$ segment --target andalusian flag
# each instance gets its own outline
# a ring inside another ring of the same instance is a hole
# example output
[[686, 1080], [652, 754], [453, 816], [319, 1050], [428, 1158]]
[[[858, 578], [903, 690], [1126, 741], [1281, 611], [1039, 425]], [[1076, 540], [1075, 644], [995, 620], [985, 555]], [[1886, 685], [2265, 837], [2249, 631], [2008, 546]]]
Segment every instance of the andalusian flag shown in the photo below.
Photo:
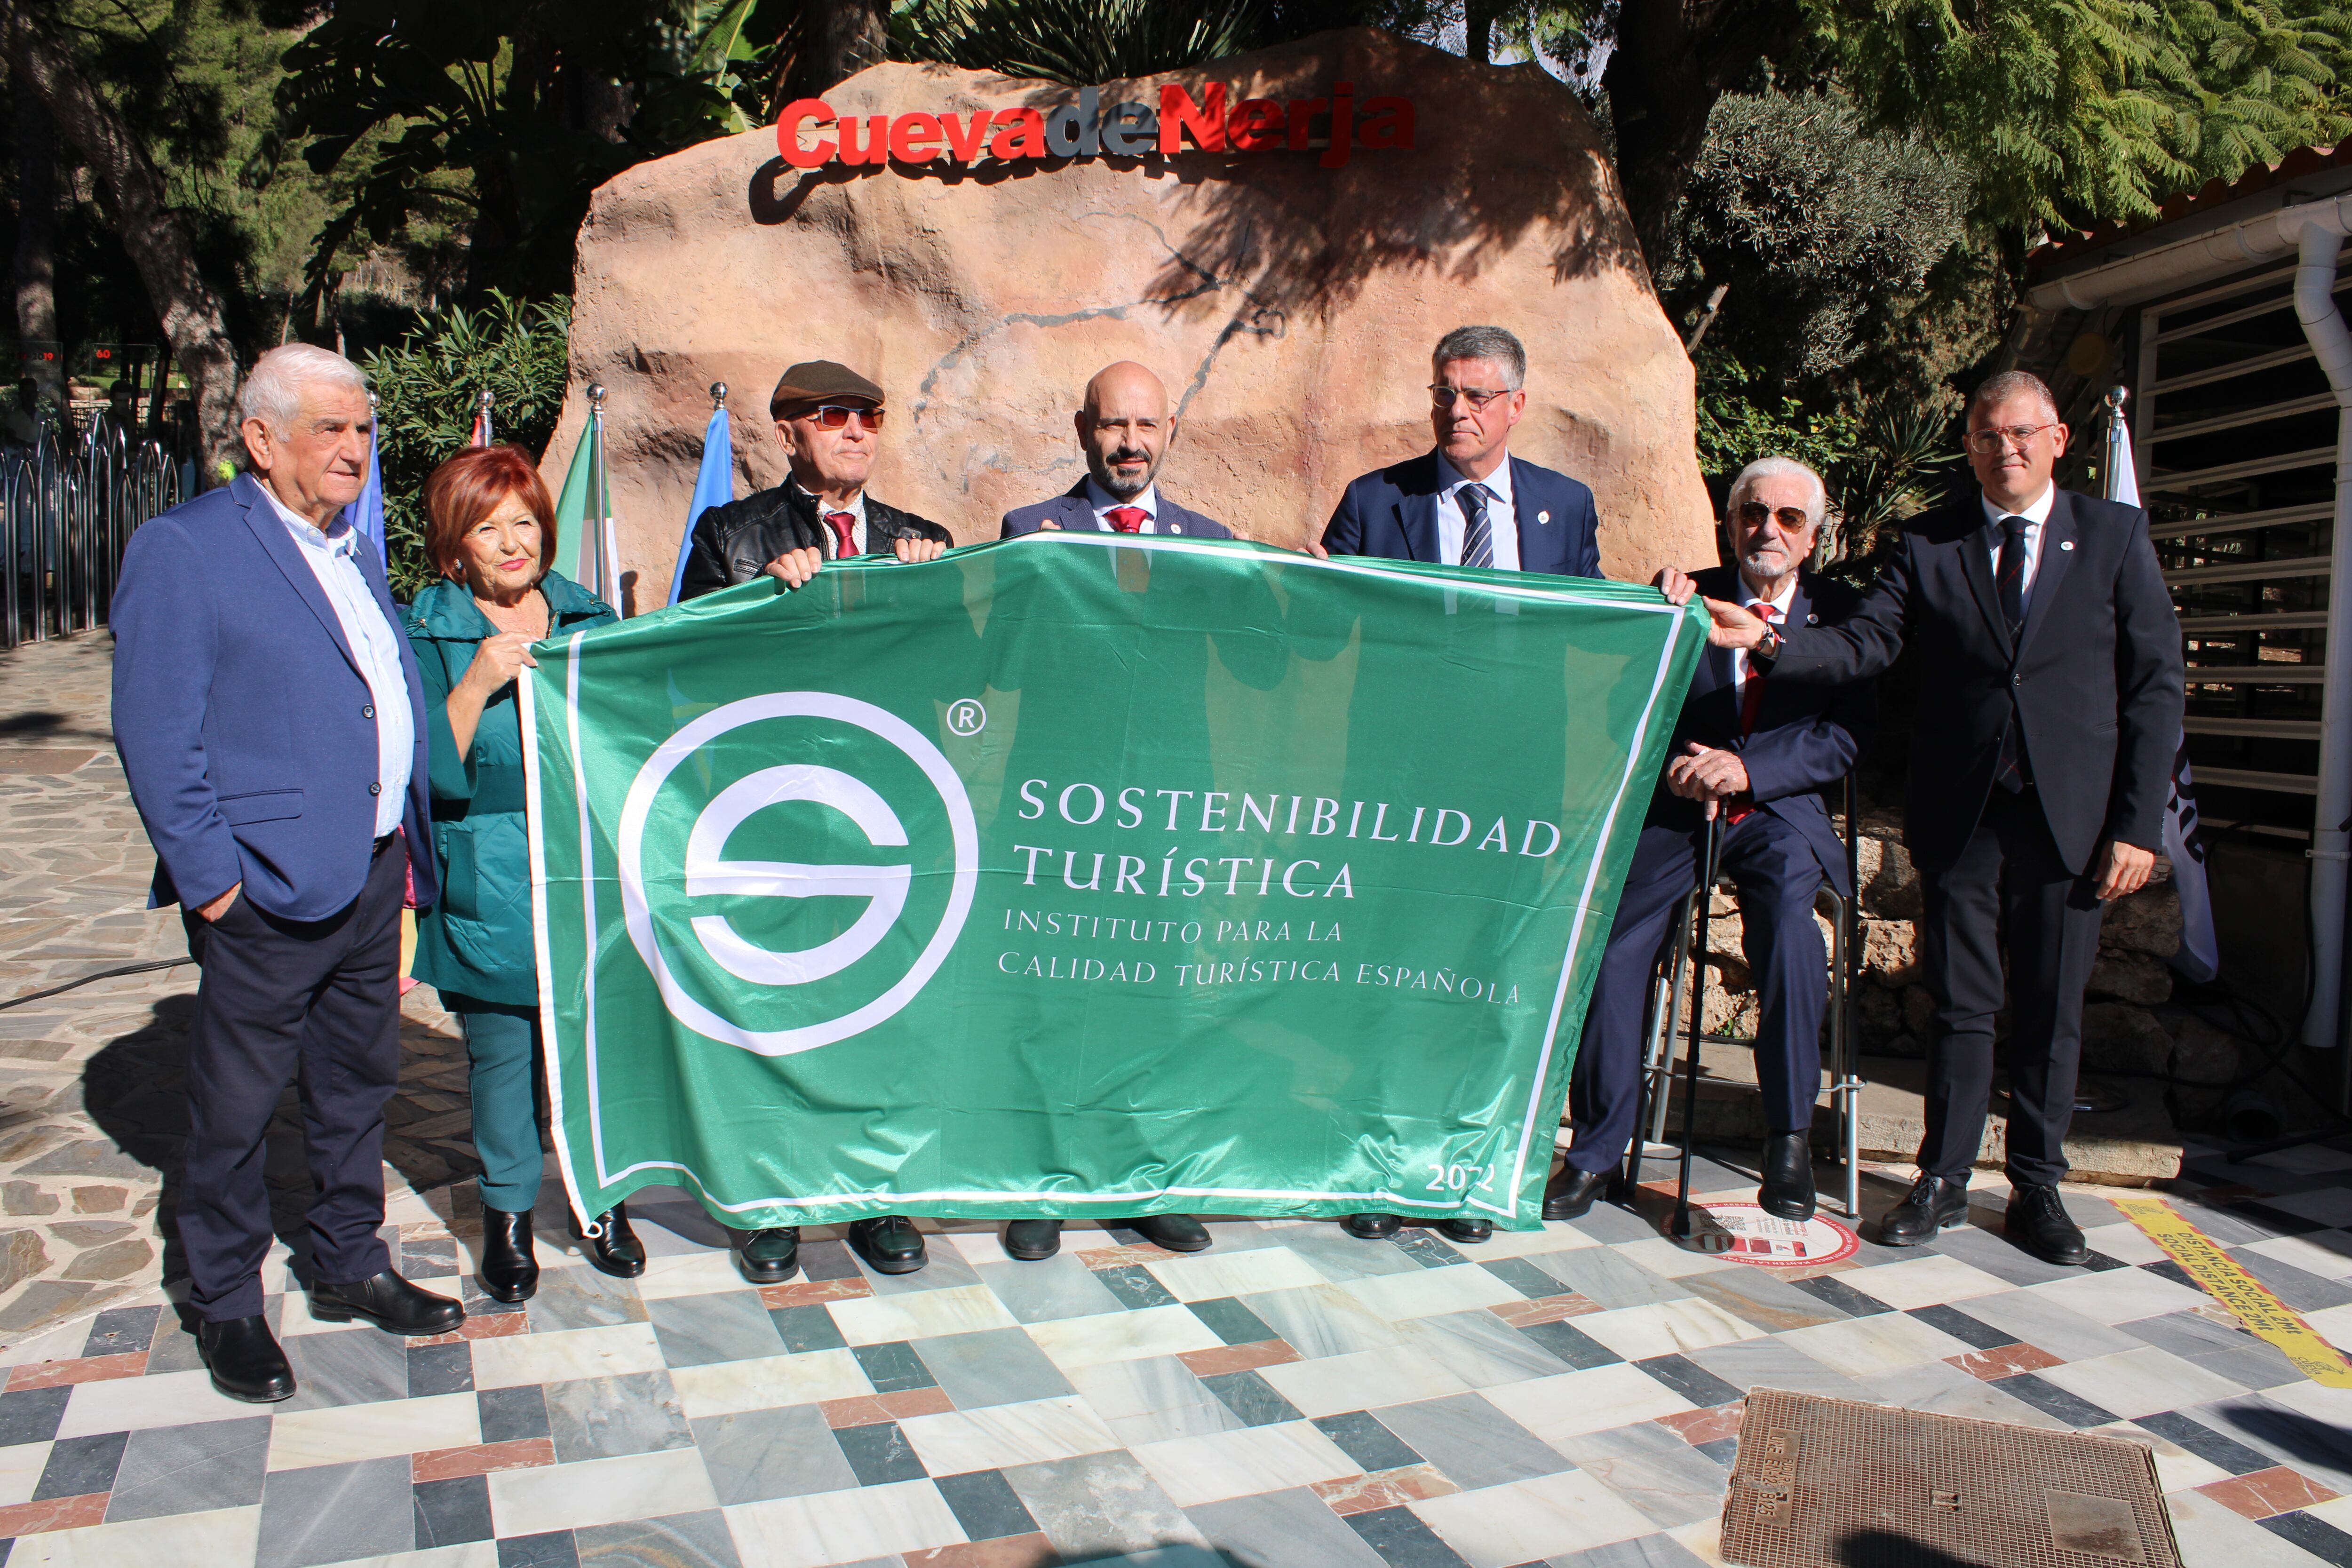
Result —
[[604, 468], [601, 415], [593, 414], [577, 446], [556, 506], [558, 540], [554, 568], [617, 609], [622, 609], [609, 488]]

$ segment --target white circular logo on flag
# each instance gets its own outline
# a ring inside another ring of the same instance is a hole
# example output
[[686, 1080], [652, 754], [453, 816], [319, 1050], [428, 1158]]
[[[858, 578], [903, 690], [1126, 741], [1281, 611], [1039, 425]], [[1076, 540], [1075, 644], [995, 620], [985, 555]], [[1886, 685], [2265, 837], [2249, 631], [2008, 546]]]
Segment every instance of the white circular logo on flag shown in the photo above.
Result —
[[[793, 1054], [853, 1037], [895, 1015], [926, 985], [950, 951], [972, 903], [978, 869], [977, 826], [962, 784], [933, 742], [897, 716], [864, 701], [824, 692], [786, 692], [743, 699], [696, 718], [656, 749], [634, 778], [621, 814], [618, 867], [626, 929], [672, 1016], [700, 1035], [768, 1057]], [[694, 812], [677, 863], [682, 875], [646, 879], [646, 838], [688, 809], [664, 790], [688, 758], [700, 758], [705, 777], [727, 765], [715, 742], [753, 724], [775, 726], [760, 736], [759, 755], [780, 759], [726, 783]], [[756, 822], [752, 837], [813, 844], [848, 838], [850, 859], [729, 858], [730, 840]], [[927, 866], [951, 870], [943, 904], [912, 898]], [[664, 949], [685, 929], [701, 955]], [[723, 994], [733, 1016], [722, 1016], [705, 997]]]

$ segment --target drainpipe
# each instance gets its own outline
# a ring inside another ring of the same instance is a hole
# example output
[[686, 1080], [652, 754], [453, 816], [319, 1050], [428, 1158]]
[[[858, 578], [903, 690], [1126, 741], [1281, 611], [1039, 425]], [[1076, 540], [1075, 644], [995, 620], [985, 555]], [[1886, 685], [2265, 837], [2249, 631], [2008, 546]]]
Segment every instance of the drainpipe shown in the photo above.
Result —
[[[2296, 313], [2339, 407], [2328, 620], [2309, 912], [2315, 967], [2312, 1003], [2302, 1030], [2304, 1045], [2323, 1048], [2339, 1046], [2348, 872], [2352, 872], [2352, 335], [2333, 300], [2339, 256], [2352, 211], [2352, 200], [2340, 199], [2283, 211], [2277, 217], [2279, 237], [2298, 246], [2294, 299]], [[2352, 1052], [2347, 1052], [2346, 1085], [2352, 1088]]]

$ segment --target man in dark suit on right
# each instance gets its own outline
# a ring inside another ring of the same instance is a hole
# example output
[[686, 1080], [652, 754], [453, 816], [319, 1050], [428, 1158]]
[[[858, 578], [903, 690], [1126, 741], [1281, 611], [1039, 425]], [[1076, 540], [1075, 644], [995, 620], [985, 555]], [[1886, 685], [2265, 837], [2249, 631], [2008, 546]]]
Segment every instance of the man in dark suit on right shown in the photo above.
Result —
[[[2140, 510], [2056, 489], [2052, 474], [2069, 436], [2045, 384], [2012, 371], [1990, 377], [1970, 399], [1965, 444], [1982, 497], [1914, 520], [1895, 558], [1843, 624], [1797, 627], [1783, 637], [1742, 607], [1707, 599], [1716, 646], [1743, 648], [1773, 682], [1852, 682], [1884, 671], [1909, 640], [1920, 647], [1920, 680], [1905, 838], [1923, 882], [1922, 961], [1937, 1016], [1930, 1048], [1926, 1128], [1915, 1189], [1881, 1223], [1885, 1245], [1916, 1246], [1966, 1220], [1968, 1182], [1989, 1107], [2004, 934], [2012, 988], [2007, 1228], [2031, 1253], [2059, 1265], [2086, 1262], [2089, 1247], [2058, 1195], [2077, 1076], [2084, 994], [2096, 952], [2105, 901], [2143, 887], [2152, 868], [2183, 707], [2185, 661], [2177, 618]], [[1676, 603], [1688, 599], [1692, 580], [1670, 568], [1657, 584]]]

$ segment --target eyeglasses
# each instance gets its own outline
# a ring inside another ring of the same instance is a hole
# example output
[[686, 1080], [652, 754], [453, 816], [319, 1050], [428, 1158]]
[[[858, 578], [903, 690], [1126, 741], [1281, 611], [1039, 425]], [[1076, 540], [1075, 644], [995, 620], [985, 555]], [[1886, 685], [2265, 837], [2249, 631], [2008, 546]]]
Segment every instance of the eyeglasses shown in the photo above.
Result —
[[835, 405], [820, 405], [803, 416], [814, 419], [822, 429], [837, 430], [845, 427], [853, 417], [859, 419], [864, 428], [870, 431], [878, 431], [882, 424], [885, 410], [881, 407], [859, 408]]
[[1741, 524], [1749, 528], [1760, 527], [1768, 520], [1776, 521], [1783, 532], [1801, 532], [1811, 526], [1812, 520], [1802, 509], [1792, 507], [1772, 508], [1759, 501], [1748, 501], [1738, 507], [1736, 515]]
[[1443, 384], [1433, 384], [1429, 388], [1435, 407], [1441, 410], [1451, 409], [1458, 398], [1467, 399], [1474, 411], [1483, 412], [1488, 405], [1496, 399], [1507, 395], [1511, 389], [1455, 388]]
[[1963, 444], [1969, 451], [1981, 455], [1992, 455], [2002, 451], [2006, 446], [2013, 446], [2021, 451], [2028, 448], [2034, 437], [2043, 431], [2057, 427], [2053, 423], [2036, 426], [2017, 426], [1969, 431], [1963, 438]]

